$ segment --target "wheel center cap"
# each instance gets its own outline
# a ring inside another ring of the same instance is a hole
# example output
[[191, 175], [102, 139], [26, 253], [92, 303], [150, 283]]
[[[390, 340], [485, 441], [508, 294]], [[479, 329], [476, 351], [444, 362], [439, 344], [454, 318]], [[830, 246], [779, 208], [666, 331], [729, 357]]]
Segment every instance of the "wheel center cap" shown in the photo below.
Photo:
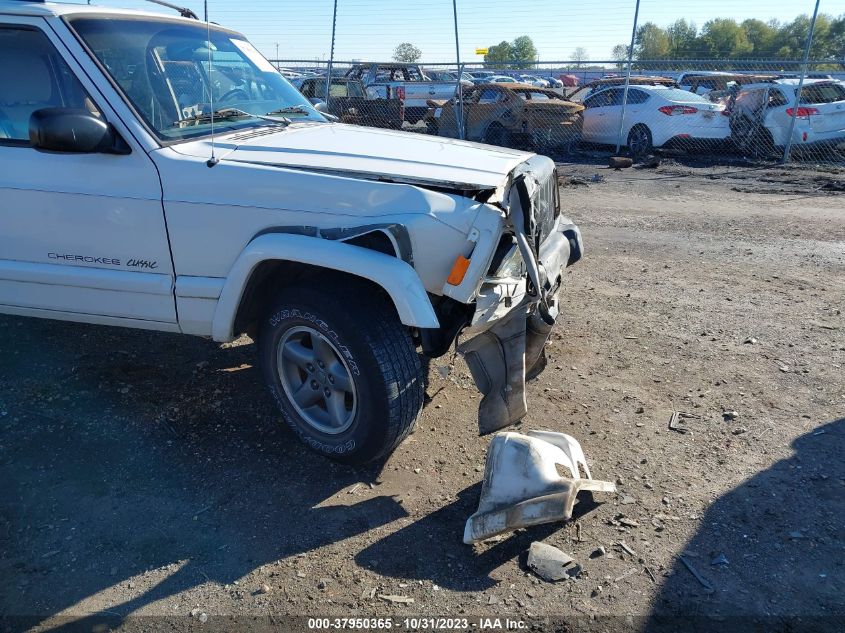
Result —
[[316, 374], [317, 378], [320, 383], [325, 384], [327, 380], [327, 378], [326, 373], [322, 370], [318, 370]]

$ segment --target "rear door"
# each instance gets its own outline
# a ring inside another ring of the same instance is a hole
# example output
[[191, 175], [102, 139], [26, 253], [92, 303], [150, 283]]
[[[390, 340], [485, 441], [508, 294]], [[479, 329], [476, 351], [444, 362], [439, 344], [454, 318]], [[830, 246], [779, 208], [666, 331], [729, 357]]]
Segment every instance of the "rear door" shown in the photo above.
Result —
[[[163, 213], [160, 181], [155, 166], [53, 32], [42, 18], [0, 16], [0, 233], [0, 311], [43, 316], [176, 330], [176, 316], [173, 292], [173, 271]], [[81, 108], [111, 123], [132, 149], [129, 155], [49, 153], [32, 148], [28, 134], [30, 114], [44, 108]]]

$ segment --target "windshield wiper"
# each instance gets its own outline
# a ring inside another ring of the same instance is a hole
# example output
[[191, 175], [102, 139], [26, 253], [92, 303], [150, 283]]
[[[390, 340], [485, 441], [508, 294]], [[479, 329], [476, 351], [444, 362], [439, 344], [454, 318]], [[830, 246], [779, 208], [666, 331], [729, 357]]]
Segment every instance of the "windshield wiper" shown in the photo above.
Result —
[[283, 114], [296, 113], [309, 114], [309, 110], [306, 106], [300, 105], [291, 106], [282, 108], [266, 113], [266, 115], [278, 115]]
[[210, 122], [212, 119], [212, 114], [215, 120], [233, 120], [243, 118], [255, 118], [280, 125], [286, 125], [290, 123], [289, 119], [282, 117], [271, 117], [264, 115], [256, 115], [237, 108], [229, 107], [214, 110], [213, 112], [203, 113], [181, 119], [175, 122], [175, 124], [188, 123], [195, 123]]

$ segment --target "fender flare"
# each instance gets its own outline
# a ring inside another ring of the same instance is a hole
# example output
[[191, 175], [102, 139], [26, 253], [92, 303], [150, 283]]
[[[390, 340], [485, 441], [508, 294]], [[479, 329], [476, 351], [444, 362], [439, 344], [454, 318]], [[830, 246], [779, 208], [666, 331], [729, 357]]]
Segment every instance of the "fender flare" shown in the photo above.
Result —
[[217, 341], [232, 341], [234, 323], [246, 284], [256, 267], [264, 261], [279, 260], [302, 263], [351, 274], [372, 281], [385, 290], [391, 299], [403, 324], [420, 328], [440, 328], [439, 322], [422, 282], [413, 267], [400, 259], [361, 247], [336, 241], [295, 234], [274, 234], [261, 235], [250, 242], [240, 254], [227, 275], [214, 315], [212, 326], [212, 338]]

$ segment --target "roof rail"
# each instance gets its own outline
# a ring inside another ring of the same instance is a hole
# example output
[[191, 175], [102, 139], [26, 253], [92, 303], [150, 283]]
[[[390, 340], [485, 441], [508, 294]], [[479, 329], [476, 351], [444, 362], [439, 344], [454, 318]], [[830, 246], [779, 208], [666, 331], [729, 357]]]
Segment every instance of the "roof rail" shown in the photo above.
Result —
[[161, 0], [145, 0], [153, 3], [172, 9], [176, 11], [183, 17], [192, 19], [199, 20], [198, 16], [190, 9], [181, 7], [177, 5]]

